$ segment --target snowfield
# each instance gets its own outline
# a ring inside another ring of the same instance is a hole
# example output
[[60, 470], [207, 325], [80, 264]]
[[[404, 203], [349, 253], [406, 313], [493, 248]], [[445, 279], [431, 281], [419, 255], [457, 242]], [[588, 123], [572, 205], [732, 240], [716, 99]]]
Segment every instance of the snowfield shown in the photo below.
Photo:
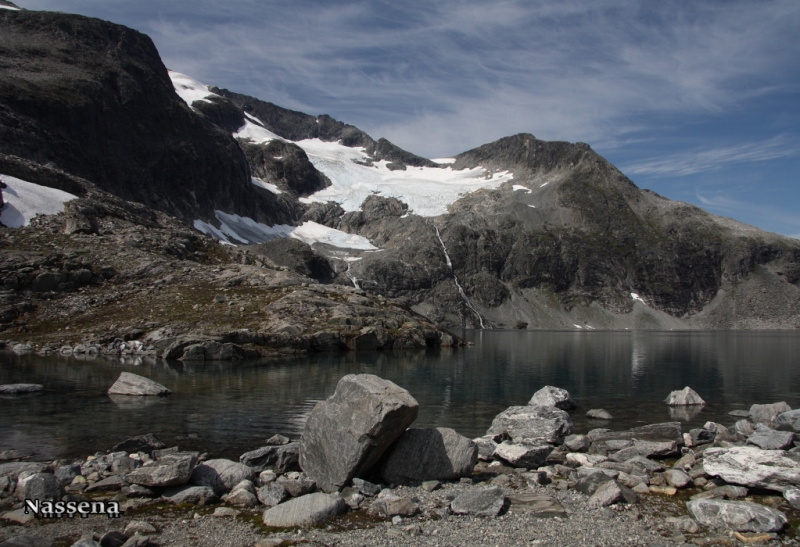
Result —
[[2, 192], [5, 204], [0, 211], [0, 220], [6, 227], [17, 228], [25, 226], [38, 214], [50, 215], [62, 212], [64, 202], [79, 198], [72, 194], [59, 190], [24, 181], [7, 175], [0, 175], [0, 179], [8, 186]]
[[221, 225], [217, 228], [211, 224], [200, 220], [195, 220], [193, 224], [195, 229], [228, 244], [254, 244], [268, 241], [278, 238], [293, 238], [301, 240], [310, 245], [317, 243], [327, 244], [337, 248], [365, 251], [375, 251], [379, 249], [362, 236], [350, 234], [310, 221], [306, 222], [299, 226], [280, 225], [270, 226], [255, 221], [247, 217], [215, 211], [216, 216]]
[[[510, 172], [490, 172], [481, 167], [454, 171], [448, 164], [454, 163], [455, 158], [440, 158], [435, 161], [443, 167], [415, 167], [407, 166], [406, 170], [389, 170], [387, 161], [372, 162], [363, 148], [351, 148], [335, 142], [325, 142], [319, 139], [289, 141], [264, 128], [262, 121], [247, 113], [245, 124], [232, 135], [237, 138], [248, 139], [255, 143], [265, 143], [278, 139], [294, 142], [304, 150], [313, 165], [331, 180], [330, 186], [306, 198], [300, 198], [301, 203], [336, 202], [347, 212], [358, 211], [366, 198], [373, 194], [396, 198], [408, 205], [411, 213], [428, 218], [446, 214], [448, 207], [464, 195], [482, 189], [494, 189], [514, 178]], [[298, 235], [280, 236], [277, 225], [269, 233], [248, 223], [251, 219], [237, 217], [238, 220], [225, 223], [218, 229], [202, 221], [196, 221], [195, 226], [221, 240], [231, 242], [229, 238], [245, 242], [264, 241], [263, 237], [296, 237], [304, 239]], [[213, 95], [205, 85], [185, 75], [170, 70], [170, 74], [177, 93], [188, 103]], [[275, 192], [267, 183], [254, 179], [253, 183]], [[218, 213], [217, 218], [221, 221], [224, 213]]]

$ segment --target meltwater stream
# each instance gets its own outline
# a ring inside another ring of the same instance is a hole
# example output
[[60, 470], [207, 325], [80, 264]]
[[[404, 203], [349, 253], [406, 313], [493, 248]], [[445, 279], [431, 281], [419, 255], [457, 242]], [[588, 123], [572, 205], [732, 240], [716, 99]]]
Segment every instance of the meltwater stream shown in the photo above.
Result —
[[[310, 355], [279, 360], [231, 363], [129, 362], [52, 357], [22, 356], [0, 352], [0, 383], [42, 383], [44, 393], [0, 398], [0, 452], [11, 449], [35, 452], [41, 458], [76, 457], [110, 449], [114, 444], [133, 436], [152, 432], [165, 443], [234, 459], [244, 452], [262, 446], [264, 439], [279, 432], [296, 439], [315, 403], [332, 395], [341, 376], [352, 373], [373, 373], [408, 389], [421, 405], [415, 427], [448, 426], [471, 438], [484, 434], [495, 416], [509, 406], [527, 404], [533, 393], [546, 384], [566, 388], [580, 406], [570, 413], [577, 432], [584, 433], [595, 427], [621, 428], [679, 419], [687, 430], [713, 420], [730, 426], [737, 420], [726, 413], [758, 403], [785, 401], [794, 408], [800, 408], [800, 332], [671, 332], [466, 330], [459, 333], [475, 345], [460, 349], [414, 350]], [[149, 377], [173, 390], [170, 398], [110, 398], [105, 392], [123, 370]], [[672, 411], [663, 402], [669, 392], [690, 385], [708, 402], [697, 415]], [[615, 417], [610, 423], [593, 423], [584, 416], [591, 408], [604, 408]]]

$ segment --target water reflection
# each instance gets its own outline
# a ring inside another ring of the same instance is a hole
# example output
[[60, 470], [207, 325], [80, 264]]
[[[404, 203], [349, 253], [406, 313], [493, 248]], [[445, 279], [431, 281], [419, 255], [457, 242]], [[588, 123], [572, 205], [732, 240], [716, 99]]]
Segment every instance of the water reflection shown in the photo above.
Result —
[[[547, 383], [568, 389], [580, 407], [571, 413], [578, 432], [597, 427], [621, 428], [648, 422], [680, 419], [692, 428], [709, 420], [732, 423], [726, 412], [758, 402], [786, 401], [793, 407], [800, 406], [799, 333], [585, 332], [468, 331], [464, 335], [476, 344], [470, 348], [307, 356], [268, 362], [226, 363], [188, 363], [145, 360], [106, 361], [102, 359], [48, 358], [7, 354], [0, 356], [0, 383], [44, 383], [45, 394], [0, 400], [0, 450], [32, 447], [49, 457], [75, 455], [108, 448], [127, 437], [152, 431], [165, 442], [233, 457], [257, 446], [274, 432], [297, 436], [315, 403], [331, 395], [340, 377], [352, 373], [373, 373], [407, 388], [420, 403], [418, 426], [449, 426], [470, 437], [483, 434], [496, 414], [511, 405], [525, 405], [535, 391]], [[147, 376], [174, 391], [169, 398], [109, 398], [105, 392], [123, 370]], [[675, 416], [663, 401], [669, 392], [690, 385], [708, 402], [697, 411]], [[603, 407], [615, 417], [608, 425], [585, 419], [586, 410]]]

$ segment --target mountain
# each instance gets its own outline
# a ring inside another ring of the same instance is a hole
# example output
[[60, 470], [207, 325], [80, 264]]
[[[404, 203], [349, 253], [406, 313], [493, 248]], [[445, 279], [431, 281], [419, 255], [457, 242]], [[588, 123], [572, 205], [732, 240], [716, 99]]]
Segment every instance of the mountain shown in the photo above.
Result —
[[0, 174], [71, 193], [94, 206], [68, 206], [72, 230], [101, 233], [96, 201], [107, 194], [171, 216], [227, 245], [225, 253], [247, 263], [283, 268], [321, 286], [346, 286], [421, 314], [441, 326], [509, 328], [800, 328], [800, 241], [769, 233], [641, 189], [585, 143], [547, 142], [528, 134], [513, 135], [446, 159], [427, 160], [325, 115], [313, 116], [203, 83], [164, 67], [149, 37], [125, 27], [81, 16], [2, 9], [0, 17]]

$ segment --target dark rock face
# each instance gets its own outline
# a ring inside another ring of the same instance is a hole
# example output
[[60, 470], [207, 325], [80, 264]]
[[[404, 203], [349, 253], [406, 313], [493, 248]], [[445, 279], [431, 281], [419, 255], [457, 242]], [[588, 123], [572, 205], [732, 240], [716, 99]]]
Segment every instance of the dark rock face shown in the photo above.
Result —
[[211, 87], [213, 92], [229, 100], [241, 109], [259, 119], [267, 129], [284, 138], [295, 141], [316, 138], [329, 142], [338, 142], [349, 147], [364, 147], [367, 153], [375, 160], [386, 160], [401, 165], [436, 167], [436, 163], [405, 151], [385, 139], [374, 140], [367, 134], [354, 126], [342, 123], [325, 114], [317, 117], [283, 108], [271, 103], [223, 89]]
[[244, 152], [251, 169], [252, 175], [270, 183], [276, 184], [281, 190], [291, 192], [298, 196], [307, 196], [323, 189], [331, 184], [329, 179], [312, 165], [303, 149], [294, 143], [278, 140], [271, 141], [265, 144], [255, 144], [242, 140], [240, 146]]
[[187, 222], [197, 218], [213, 219], [213, 209], [230, 210], [258, 219], [268, 220], [260, 210], [258, 195], [250, 182], [246, 159], [232, 137], [191, 111], [175, 93], [171, 81], [150, 38], [134, 30], [97, 19], [59, 13], [0, 10], [0, 67], [0, 151], [41, 164], [53, 164], [62, 170], [86, 179], [117, 196], [168, 212]]
[[292, 271], [325, 283], [329, 282], [334, 278], [335, 274], [328, 259], [314, 251], [310, 246], [303, 242], [292, 238], [282, 238], [247, 247], [253, 254], [265, 256], [276, 265], [285, 267]]

